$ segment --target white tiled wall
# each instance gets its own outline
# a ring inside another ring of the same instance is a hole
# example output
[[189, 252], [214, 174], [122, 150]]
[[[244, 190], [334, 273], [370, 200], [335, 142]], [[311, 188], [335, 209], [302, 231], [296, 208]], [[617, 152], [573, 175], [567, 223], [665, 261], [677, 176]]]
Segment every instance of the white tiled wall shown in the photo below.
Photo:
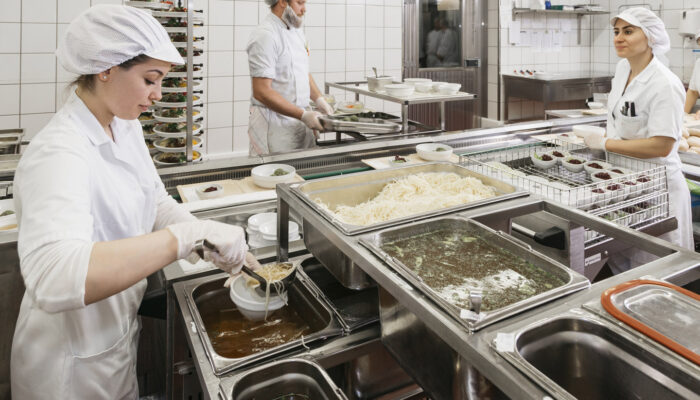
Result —
[[[67, 84], [76, 77], [62, 68], [57, 62], [53, 53], [60, 38], [73, 18], [89, 6], [104, 3], [122, 4], [122, 0], [1, 0], [0, 25], [0, 129], [24, 128], [28, 139], [44, 126], [67, 97]], [[311, 50], [310, 70], [321, 91], [325, 81], [331, 82], [363, 79], [375, 65], [381, 73], [401, 77], [401, 0], [308, 0], [306, 6], [305, 31]], [[202, 30], [207, 39], [202, 46], [206, 51], [204, 89], [204, 99], [207, 117], [205, 129], [207, 153], [234, 153], [247, 154], [248, 144], [247, 129], [250, 92], [250, 80], [245, 50], [249, 35], [258, 23], [270, 12], [263, 0], [195, 0], [195, 8], [204, 10], [205, 26]], [[395, 105], [363, 99], [372, 108], [396, 113]], [[341, 101], [345, 99], [344, 93], [332, 92]]]
[[[499, 77], [496, 72], [497, 67], [501, 74], [511, 72], [515, 69], [534, 69], [554, 72], [593, 71], [613, 74], [618, 60], [612, 43], [613, 35], [609, 20], [619, 12], [621, 6], [643, 3], [648, 4], [665, 22], [672, 44], [672, 50], [665, 55], [669, 60], [669, 66], [686, 84], [690, 78], [693, 66], [697, 56], [691, 50], [695, 47], [683, 41], [678, 32], [681, 11], [700, 7], [700, 0], [649, 0], [642, 2], [635, 0], [596, 0], [588, 2], [599, 4], [603, 9], [611, 11], [609, 15], [584, 16], [581, 22], [581, 45], [576, 44], [576, 31], [570, 32], [564, 41], [565, 45], [557, 52], [545, 53], [534, 51], [530, 48], [512, 46], [509, 42], [508, 18], [511, 19], [512, 0], [501, 0], [497, 2], [489, 2], [489, 15], [500, 13], [500, 53], [501, 63], [499, 68], [489, 60], [489, 103], [488, 112], [489, 118], [495, 118], [500, 107], [500, 117], [503, 118], [503, 95], [500, 102], [494, 101], [499, 89]], [[542, 104], [538, 102], [512, 100], [509, 105], [510, 118], [526, 118], [543, 113]], [[586, 3], [579, 0], [559, 0], [556, 4], [573, 4]], [[496, 33], [490, 24], [489, 36]], [[495, 10], [497, 3], [501, 10]], [[489, 45], [493, 46], [491, 36]]]

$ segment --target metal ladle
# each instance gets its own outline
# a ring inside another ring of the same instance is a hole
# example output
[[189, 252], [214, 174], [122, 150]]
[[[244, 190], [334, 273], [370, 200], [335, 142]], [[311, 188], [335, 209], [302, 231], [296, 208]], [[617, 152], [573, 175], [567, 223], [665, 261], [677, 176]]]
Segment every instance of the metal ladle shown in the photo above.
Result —
[[378, 74], [376, 67], [372, 67], [372, 69], [375, 75], [375, 78], [378, 78], [379, 77]]

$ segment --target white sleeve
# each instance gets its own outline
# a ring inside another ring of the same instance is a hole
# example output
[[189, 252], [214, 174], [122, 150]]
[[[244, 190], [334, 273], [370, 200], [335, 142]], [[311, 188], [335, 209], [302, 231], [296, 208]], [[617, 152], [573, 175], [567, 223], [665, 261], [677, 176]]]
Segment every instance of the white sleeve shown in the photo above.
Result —
[[157, 211], [153, 229], [154, 231], [162, 229], [170, 225], [177, 223], [197, 220], [198, 219], [174, 200], [165, 190], [161, 181], [160, 185], [161, 189], [158, 189], [156, 203]]
[[274, 79], [276, 76], [275, 69], [277, 61], [277, 56], [278, 52], [277, 47], [278, 45], [272, 32], [262, 29], [258, 29], [253, 33], [247, 46], [247, 50], [250, 74], [251, 77], [265, 78]]
[[689, 90], [700, 91], [700, 59], [698, 59], [695, 63], [689, 84]]
[[18, 251], [20, 258], [20, 267], [28, 295], [45, 311], [52, 312], [83, 307], [86, 275], [93, 243], [93, 219], [91, 208], [89, 164], [76, 145], [70, 145], [71, 141], [66, 138], [62, 141], [60, 132], [55, 132], [56, 136], [49, 144], [36, 148], [29, 148], [20, 162], [15, 178], [15, 202], [17, 206], [19, 228]]
[[685, 94], [681, 83], [678, 79], [677, 83], [672, 82], [657, 93], [650, 107], [649, 112], [647, 126], [648, 130], [647, 137], [661, 136], [670, 137], [676, 140], [680, 140], [682, 134]]

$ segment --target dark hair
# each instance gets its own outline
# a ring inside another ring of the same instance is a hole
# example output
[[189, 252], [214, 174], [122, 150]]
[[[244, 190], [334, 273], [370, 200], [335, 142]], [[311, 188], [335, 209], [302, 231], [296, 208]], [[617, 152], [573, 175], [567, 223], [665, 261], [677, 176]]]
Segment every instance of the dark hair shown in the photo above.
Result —
[[[95, 86], [95, 81], [98, 74], [87, 74], [85, 75], [81, 75], [72, 81], [70, 86], [74, 85], [81, 89], [89, 91], [93, 90]], [[148, 62], [152, 58], [146, 55], [142, 54], [125, 61], [117, 66], [126, 70], [127, 70], [134, 66]]]

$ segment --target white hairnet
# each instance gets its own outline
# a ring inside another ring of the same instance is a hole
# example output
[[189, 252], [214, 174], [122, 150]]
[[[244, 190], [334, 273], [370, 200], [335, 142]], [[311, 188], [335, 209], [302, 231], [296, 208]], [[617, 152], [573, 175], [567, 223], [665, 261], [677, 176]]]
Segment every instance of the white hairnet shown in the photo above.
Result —
[[611, 24], [614, 26], [618, 19], [622, 19], [630, 24], [641, 28], [646, 37], [654, 55], [660, 57], [670, 50], [670, 38], [665, 28], [665, 25], [661, 19], [649, 9], [642, 7], [635, 7], [626, 9], [618, 15], [611, 19]]
[[167, 33], [160, 23], [148, 13], [136, 8], [127, 6], [102, 4], [93, 6], [82, 13], [71, 22], [64, 37], [58, 45], [56, 52], [59, 62], [67, 71], [81, 75], [96, 74], [143, 54], [152, 58], [176, 64], [184, 64], [184, 61], [172, 43]]

